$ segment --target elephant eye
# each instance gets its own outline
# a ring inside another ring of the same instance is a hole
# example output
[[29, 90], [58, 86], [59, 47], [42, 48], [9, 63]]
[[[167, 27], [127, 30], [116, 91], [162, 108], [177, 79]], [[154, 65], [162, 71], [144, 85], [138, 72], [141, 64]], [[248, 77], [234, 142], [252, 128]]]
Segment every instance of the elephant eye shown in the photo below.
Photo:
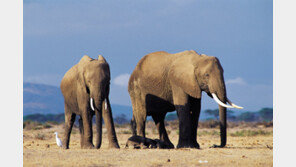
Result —
[[204, 75], [207, 77], [210, 75], [207, 73]]

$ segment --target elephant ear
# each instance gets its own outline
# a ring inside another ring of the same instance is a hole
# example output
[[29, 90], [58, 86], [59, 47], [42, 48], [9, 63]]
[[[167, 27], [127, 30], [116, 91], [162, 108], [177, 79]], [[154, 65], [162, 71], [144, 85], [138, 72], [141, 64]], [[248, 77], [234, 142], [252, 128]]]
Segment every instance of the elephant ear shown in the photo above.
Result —
[[83, 64], [87, 63], [93, 60], [93, 59], [88, 56], [89, 55], [85, 55], [80, 59], [79, 63], [80, 65]]
[[195, 73], [195, 68], [192, 64], [191, 59], [186, 59], [186, 57], [181, 57], [175, 61], [174, 62], [171, 67], [169, 71], [169, 77], [171, 84], [175, 84], [174, 85], [179, 87], [187, 94], [195, 98], [201, 98], [201, 90], [198, 84]]
[[87, 85], [86, 83], [84, 73], [85, 75], [85, 68], [91, 60], [92, 62], [93, 60], [93, 59], [86, 55], [84, 55], [80, 60], [78, 64], [77, 63], [78, 73], [78, 83], [83, 90], [88, 90]]
[[102, 55], [98, 55], [98, 61], [105, 63], [107, 63], [107, 62], [103, 56]]

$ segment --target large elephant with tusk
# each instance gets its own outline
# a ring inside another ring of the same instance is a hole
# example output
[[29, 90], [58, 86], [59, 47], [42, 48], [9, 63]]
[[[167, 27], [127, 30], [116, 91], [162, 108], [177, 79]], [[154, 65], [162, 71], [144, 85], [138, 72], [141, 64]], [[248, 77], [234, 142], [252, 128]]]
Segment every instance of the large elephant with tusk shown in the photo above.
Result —
[[97, 131], [96, 148], [100, 148], [102, 137], [102, 115], [107, 129], [109, 142], [109, 147], [114, 148], [119, 148], [114, 126], [111, 109], [109, 98], [110, 72], [109, 66], [106, 60], [100, 54], [97, 59], [93, 59], [88, 56], [83, 56], [81, 60], [69, 70], [65, 74], [61, 82], [60, 88], [64, 97], [65, 111], [65, 130], [63, 143], [63, 147], [68, 150], [69, 146], [70, 134], [74, 123], [76, 115], [80, 115], [79, 124], [81, 139], [81, 148], [94, 148], [93, 142], [92, 121], [93, 116], [96, 115], [96, 129]]
[[[219, 104], [220, 125], [221, 137], [221, 144], [213, 147], [224, 147], [226, 144], [226, 108], [243, 108], [234, 104], [227, 98], [222, 66], [216, 57], [209, 56], [202, 54], [200, 55], [194, 51], [190, 50], [174, 54], [170, 54], [163, 51], [151, 53], [143, 57], [138, 63], [129, 80], [128, 90], [131, 98], [133, 110], [133, 117], [131, 122], [134, 135], [145, 136], [145, 122], [147, 116], [152, 116], [158, 129], [160, 140], [164, 142], [167, 148], [174, 148], [174, 146], [170, 141], [165, 128], [164, 120], [167, 112], [171, 112], [176, 110], [179, 120], [179, 139], [177, 148], [200, 148], [196, 140], [198, 123], [201, 106], [201, 94], [203, 90]], [[227, 101], [230, 105], [226, 105]]]

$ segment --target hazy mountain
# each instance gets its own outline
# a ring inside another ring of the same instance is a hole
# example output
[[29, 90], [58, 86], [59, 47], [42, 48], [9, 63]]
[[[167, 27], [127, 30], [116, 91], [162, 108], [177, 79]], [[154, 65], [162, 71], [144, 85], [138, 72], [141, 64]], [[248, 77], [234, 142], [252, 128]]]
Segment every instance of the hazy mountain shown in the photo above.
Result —
[[[61, 92], [59, 88], [55, 86], [51, 86], [42, 84], [24, 83], [23, 88], [23, 109], [24, 107], [23, 115], [25, 116], [33, 114], [39, 114], [46, 115], [51, 114], [55, 115], [64, 113], [64, 100]], [[125, 118], [130, 120], [132, 116], [132, 107], [130, 106], [119, 105], [115, 104], [111, 104], [113, 116], [114, 120], [116, 117], [121, 118]], [[249, 118], [247, 119], [253, 120], [259, 116], [254, 113], [252, 116], [252, 112], [244, 113], [246, 112], [228, 112], [229, 119], [231, 119], [230, 116], [235, 117], [239, 116]], [[208, 114], [202, 109], [200, 116], [200, 120], [204, 120], [214, 118], [213, 116]], [[167, 116], [166, 120], [170, 120], [177, 119], [177, 115], [176, 112], [169, 112]], [[148, 120], [152, 119], [151, 117], [147, 117]], [[123, 113], [126, 117], [122, 116]], [[264, 112], [265, 110], [261, 112], [263, 113]], [[271, 114], [272, 116], [272, 111]], [[263, 116], [266, 117], [268, 116]], [[111, 100], [112, 103], [112, 99]]]
[[[23, 86], [23, 114], [24, 116], [32, 114], [40, 113], [41, 114], [57, 114], [64, 113], [64, 101], [60, 88], [53, 86], [46, 85], [42, 84], [24, 83]], [[122, 114], [126, 114], [127, 118], [131, 118], [132, 114], [132, 107], [128, 106], [119, 105], [113, 104], [111, 104], [113, 116], [118, 116]]]

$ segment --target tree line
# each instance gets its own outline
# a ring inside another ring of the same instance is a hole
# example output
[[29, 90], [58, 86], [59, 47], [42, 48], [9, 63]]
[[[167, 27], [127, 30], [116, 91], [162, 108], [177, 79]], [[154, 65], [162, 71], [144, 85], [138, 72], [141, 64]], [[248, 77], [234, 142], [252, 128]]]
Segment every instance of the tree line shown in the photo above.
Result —
[[[268, 122], [273, 120], [273, 108], [263, 108], [256, 112], [235, 112], [231, 110], [227, 110], [227, 120], [230, 121], [237, 122], [235, 121], [256, 122], [261, 122], [263, 121]], [[51, 122], [60, 123], [64, 122], [64, 114], [62, 113], [60, 114], [33, 114], [25, 116], [24, 117], [24, 121], [34, 121], [43, 123], [46, 122]], [[219, 109], [208, 109], [204, 111], [205, 113], [208, 117], [204, 119], [200, 121], [206, 120], [204, 121], [211, 120], [218, 120], [219, 118]], [[125, 114], [121, 114], [119, 115], [114, 117], [114, 122], [117, 124], [122, 124], [129, 123], [130, 121]], [[166, 121], [170, 121], [179, 119], [175, 111], [174, 113], [168, 113], [166, 117]], [[95, 122], [94, 118], [92, 122]], [[76, 121], [77, 123], [77, 118]]]
[[[263, 108], [258, 111], [253, 112], [249, 111], [245, 112], [238, 112], [240, 111], [235, 112], [231, 110], [228, 109], [227, 112], [227, 120], [229, 121], [238, 122], [236, 121], [255, 122], [260, 122], [264, 121], [266, 122], [273, 121], [273, 108]], [[205, 119], [203, 120], [219, 120], [219, 109], [208, 109], [204, 111], [208, 117]], [[176, 113], [172, 113], [167, 115], [166, 120], [175, 120], [178, 118]]]

